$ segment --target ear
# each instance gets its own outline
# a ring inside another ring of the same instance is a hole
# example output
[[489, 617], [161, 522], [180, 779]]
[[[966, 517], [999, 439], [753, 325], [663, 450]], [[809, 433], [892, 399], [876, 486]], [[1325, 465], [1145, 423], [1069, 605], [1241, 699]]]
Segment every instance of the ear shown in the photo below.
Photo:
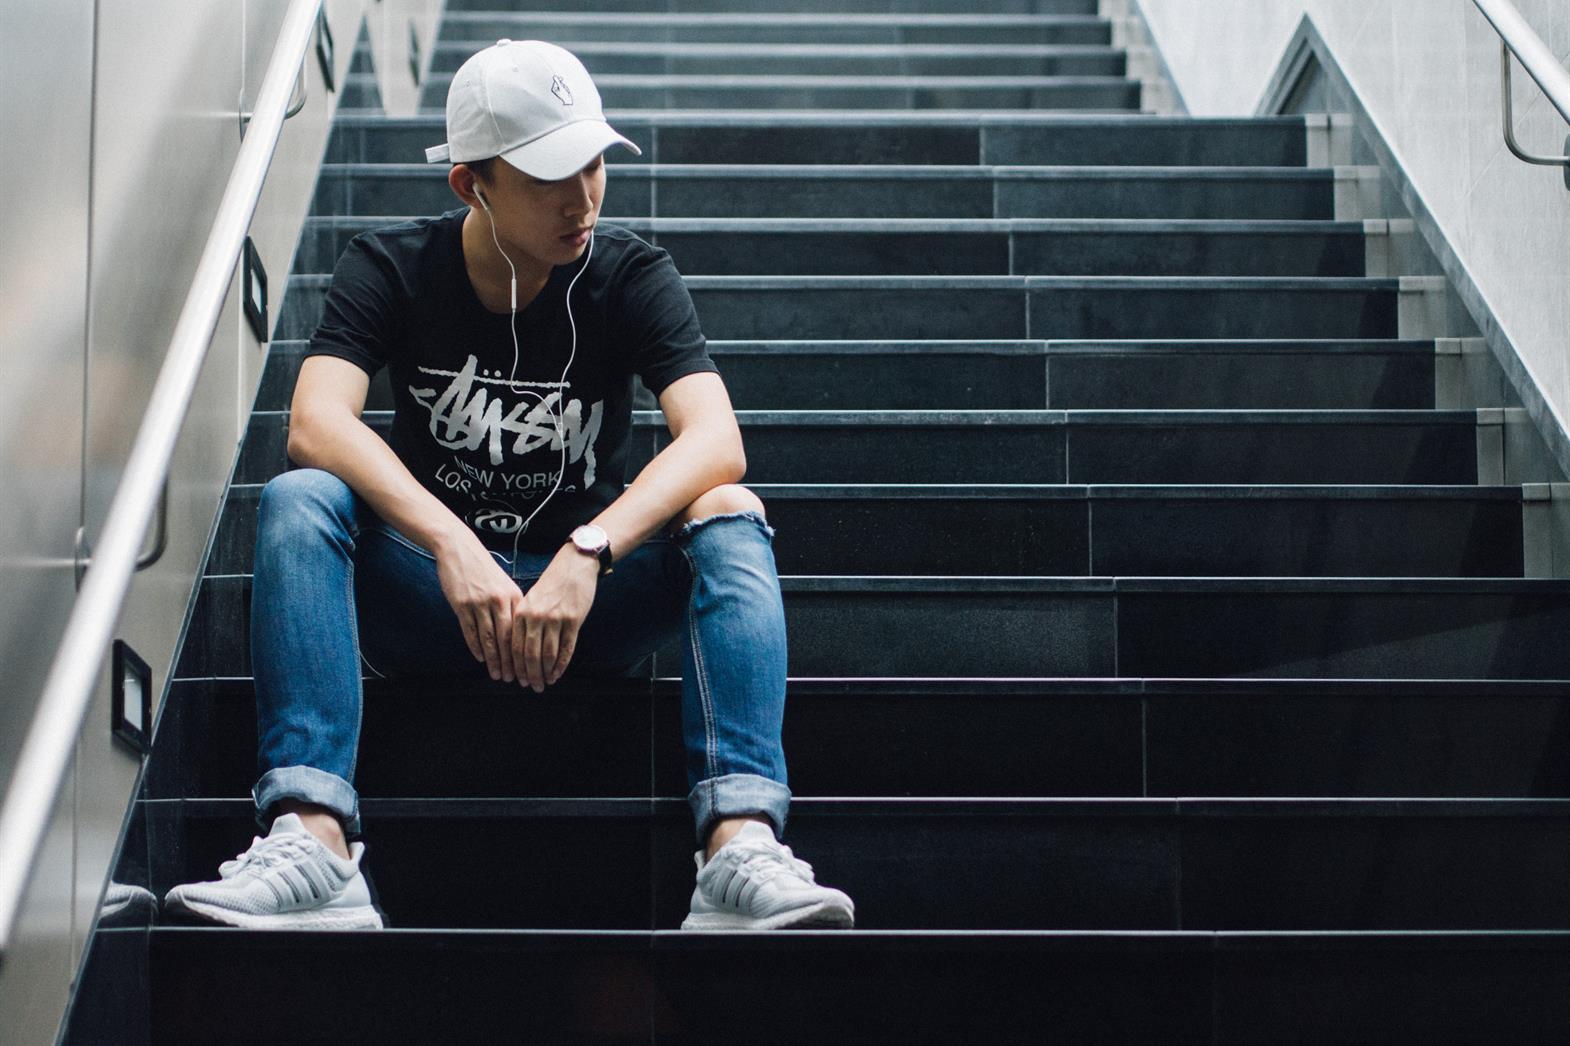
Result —
[[461, 201], [470, 206], [477, 208], [482, 207], [475, 190], [483, 191], [486, 187], [477, 177], [474, 171], [466, 164], [460, 163], [452, 166], [449, 171], [448, 181], [451, 188]]

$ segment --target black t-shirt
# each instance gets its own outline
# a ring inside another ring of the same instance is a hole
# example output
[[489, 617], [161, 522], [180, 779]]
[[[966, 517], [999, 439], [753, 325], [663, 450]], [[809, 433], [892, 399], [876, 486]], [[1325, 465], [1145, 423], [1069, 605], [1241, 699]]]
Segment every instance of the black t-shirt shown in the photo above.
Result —
[[[668, 254], [618, 225], [596, 224], [592, 247], [572, 263], [554, 267], [543, 290], [516, 314], [517, 360], [507, 314], [492, 313], [481, 303], [466, 273], [461, 238], [465, 206], [432, 218], [421, 218], [361, 233], [351, 240], [338, 262], [306, 355], [332, 355], [351, 361], [373, 375], [387, 365], [396, 407], [390, 445], [412, 474], [494, 550], [552, 552], [621, 494], [625, 486], [634, 374], [655, 394], [686, 373], [719, 370], [709, 356], [690, 295]], [[576, 328], [576, 347], [564, 386], [560, 384]], [[563, 455], [557, 422], [565, 435], [565, 471], [555, 492]]]

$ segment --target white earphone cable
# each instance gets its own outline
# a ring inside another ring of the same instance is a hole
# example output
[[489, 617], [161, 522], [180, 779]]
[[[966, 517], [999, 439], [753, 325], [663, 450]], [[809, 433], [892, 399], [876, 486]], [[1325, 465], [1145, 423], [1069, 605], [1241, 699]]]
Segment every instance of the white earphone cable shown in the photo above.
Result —
[[[568, 360], [557, 385], [557, 402], [555, 414], [555, 430], [561, 453], [558, 474], [552, 489], [529, 516], [520, 524], [515, 534], [513, 549], [513, 563], [517, 560], [519, 540], [533, 519], [557, 491], [564, 476], [567, 452], [564, 430], [565, 396], [565, 379], [575, 358], [576, 346], [576, 327], [571, 308], [571, 293], [578, 279], [587, 268], [593, 252], [594, 237], [592, 227], [584, 263], [570, 281], [564, 297], [571, 333], [571, 346]], [[478, 196], [488, 216], [497, 250], [507, 261], [512, 274], [511, 287], [511, 313], [509, 325], [514, 347], [514, 359], [508, 382], [513, 391], [533, 396], [543, 404], [545, 399], [531, 391], [514, 388], [520, 351], [516, 327], [517, 305], [517, 289], [516, 270], [509, 256], [501, 249], [490, 208], [482, 196]]]

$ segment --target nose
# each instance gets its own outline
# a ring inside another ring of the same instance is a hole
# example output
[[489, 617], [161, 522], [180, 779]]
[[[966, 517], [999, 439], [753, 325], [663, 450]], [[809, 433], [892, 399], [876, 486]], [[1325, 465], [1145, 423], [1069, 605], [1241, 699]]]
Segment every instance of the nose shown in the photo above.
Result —
[[576, 178], [577, 190], [569, 195], [566, 213], [570, 216], [582, 215], [592, 211], [594, 207], [593, 192], [593, 177], [580, 171]]

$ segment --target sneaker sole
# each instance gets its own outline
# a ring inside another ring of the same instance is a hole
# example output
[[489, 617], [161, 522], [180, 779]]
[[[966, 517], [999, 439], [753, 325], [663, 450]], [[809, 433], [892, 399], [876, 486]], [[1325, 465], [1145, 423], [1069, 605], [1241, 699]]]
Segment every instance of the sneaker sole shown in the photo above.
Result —
[[698, 913], [689, 914], [680, 926], [684, 930], [760, 930], [794, 928], [853, 928], [854, 920], [853, 912], [829, 900], [808, 907], [780, 913], [764, 919], [728, 912]]
[[316, 909], [285, 913], [255, 915], [237, 912], [196, 901], [176, 900], [169, 903], [168, 908], [172, 911], [185, 912], [229, 926], [258, 929], [344, 930], [361, 929], [384, 929], [384, 923], [379, 913], [372, 907], [333, 909]]

